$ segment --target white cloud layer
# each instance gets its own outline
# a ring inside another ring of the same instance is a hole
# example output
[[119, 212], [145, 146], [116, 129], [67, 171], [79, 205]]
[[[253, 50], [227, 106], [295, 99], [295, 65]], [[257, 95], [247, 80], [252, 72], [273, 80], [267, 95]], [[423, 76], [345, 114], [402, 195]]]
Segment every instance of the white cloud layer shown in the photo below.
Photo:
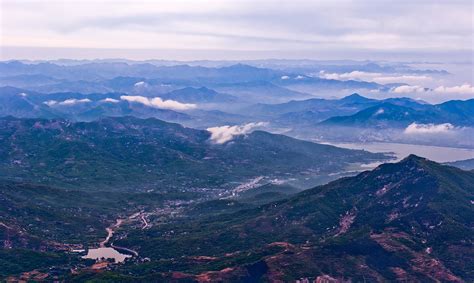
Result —
[[91, 102], [91, 100], [86, 98], [84, 99], [77, 99], [71, 98], [73, 99], [67, 99], [63, 101], [57, 102], [59, 101], [53, 100], [46, 101], [43, 103], [49, 106], [61, 105], [62, 106], [69, 106], [78, 104], [83, 103], [87, 103]]
[[242, 125], [227, 126], [211, 127], [206, 129], [211, 133], [210, 141], [217, 144], [222, 144], [232, 140], [235, 136], [247, 134], [256, 128], [264, 126], [269, 123], [263, 122], [259, 122], [255, 123], [250, 123]]
[[102, 99], [101, 102], [108, 103], [116, 103], [120, 102], [119, 100], [111, 98], [104, 98], [106, 99]]
[[48, 101], [42, 102], [48, 106], [53, 106], [57, 104], [58, 102], [55, 100], [50, 100]]
[[149, 84], [145, 83], [147, 82], [142, 81], [135, 83], [134, 86], [137, 87], [145, 87]]
[[453, 125], [449, 123], [437, 124], [425, 124], [411, 123], [404, 131], [405, 134], [440, 134], [447, 133], [451, 131], [456, 129]]
[[[275, 0], [259, 1], [257, 6], [253, 0], [209, 0], [141, 1], [125, 0], [118, 1], [106, 0], [97, 1], [87, 0], [65, 1], [19, 0], [2, 0], [2, 46], [21, 47], [35, 47], [84, 48], [99, 49], [87, 56], [97, 56], [102, 49], [134, 49], [207, 50], [202, 57], [229, 58], [221, 53], [216, 54], [216, 50], [233, 51], [253, 51], [268, 58], [268, 51], [285, 50], [284, 57], [290, 56], [299, 51], [298, 56], [305, 57], [301, 52], [320, 58], [321, 51], [334, 52], [345, 58], [363, 50], [366, 58], [374, 56], [376, 50], [388, 52], [422, 50], [426, 52], [446, 52], [471, 49], [472, 27], [472, 3], [468, 0], [444, 1], [425, 1], [321, 0], [316, 1], [306, 0], [283, 1]], [[136, 54], [144, 54], [142, 50]], [[162, 54], [161, 50], [154, 54]], [[237, 57], [240, 53], [232, 53]]]
[[398, 74], [389, 74], [391, 75], [380, 73], [359, 71], [355, 71], [344, 73], [327, 73], [321, 70], [319, 77], [328, 79], [345, 80], [352, 80], [374, 82], [381, 84], [397, 83], [418, 84], [426, 82], [432, 81], [432, 77], [425, 75], [420, 75]]
[[377, 116], [382, 114], [386, 111], [382, 108], [381, 108], [379, 109], [378, 109], [374, 115]]
[[467, 83], [462, 85], [456, 86], [449, 86], [451, 87], [444, 86], [440, 86], [433, 89], [427, 88], [417, 85], [406, 85], [402, 86], [394, 87], [390, 89], [391, 92], [400, 94], [405, 93], [423, 93], [446, 94], [474, 94], [474, 86]]
[[400, 94], [405, 93], [421, 93], [426, 92], [430, 89], [419, 86], [402, 85], [404, 86], [400, 86], [392, 88], [391, 89], [390, 91], [394, 93]]
[[180, 110], [189, 110], [197, 108], [197, 105], [195, 104], [180, 103], [180, 102], [172, 100], [163, 100], [159, 97], [151, 98], [140, 96], [121, 96], [120, 99], [126, 101], [140, 103], [147, 106], [161, 109]]
[[434, 93], [435, 92], [450, 94], [474, 94], [474, 86], [471, 85], [466, 83], [467, 84], [465, 84], [458, 86], [454, 86], [450, 87], [440, 86], [434, 89]]

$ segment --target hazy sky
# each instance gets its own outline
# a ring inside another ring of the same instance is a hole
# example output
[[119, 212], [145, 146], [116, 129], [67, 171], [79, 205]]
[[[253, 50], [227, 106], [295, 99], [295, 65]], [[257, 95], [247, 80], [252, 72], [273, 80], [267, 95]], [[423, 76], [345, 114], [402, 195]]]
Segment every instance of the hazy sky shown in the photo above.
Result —
[[176, 0], [156, 1], [125, 0], [119, 1], [77, 0], [49, 1], [1, 0], [1, 59], [19, 58], [48, 59], [63, 57], [70, 58], [89, 58], [122, 57], [136, 59], [160, 58], [165, 59], [245, 59], [277, 57], [281, 58], [350, 59], [427, 59], [472, 60], [474, 7], [471, 0], [428, 1], [424, 0], [399, 1], [369, 0], [346, 1], [342, 0], [305, 1], [297, 0], [278, 1], [214, 0]]

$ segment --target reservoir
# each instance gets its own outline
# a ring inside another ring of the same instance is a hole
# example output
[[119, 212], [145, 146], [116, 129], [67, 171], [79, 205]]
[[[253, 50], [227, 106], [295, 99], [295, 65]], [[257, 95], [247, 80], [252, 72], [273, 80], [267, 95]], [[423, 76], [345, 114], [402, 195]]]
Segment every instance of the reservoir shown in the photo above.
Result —
[[113, 248], [109, 247], [101, 247], [99, 248], [93, 249], [89, 249], [87, 254], [84, 256], [82, 256], [82, 258], [87, 259], [92, 259], [99, 260], [103, 258], [106, 259], [113, 259], [116, 263], [120, 263], [124, 261], [127, 258], [133, 257], [131, 255], [123, 254], [119, 252]]

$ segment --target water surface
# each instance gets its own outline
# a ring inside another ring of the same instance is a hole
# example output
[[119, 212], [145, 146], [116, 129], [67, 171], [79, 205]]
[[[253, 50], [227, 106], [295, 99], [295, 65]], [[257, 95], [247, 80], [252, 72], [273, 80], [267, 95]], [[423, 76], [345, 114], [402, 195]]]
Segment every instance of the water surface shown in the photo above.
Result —
[[434, 146], [392, 143], [329, 143], [332, 145], [345, 148], [354, 149], [361, 149], [376, 153], [383, 152], [393, 152], [395, 155], [398, 161], [412, 154], [429, 159], [436, 162], [443, 163], [474, 158], [474, 149], [469, 149], [449, 147]]
[[113, 248], [109, 247], [101, 247], [99, 248], [93, 249], [89, 249], [87, 255], [83, 256], [82, 257], [82, 258], [87, 259], [92, 259], [99, 260], [103, 258], [106, 259], [114, 259], [116, 263], [118, 263], [122, 262], [127, 258], [132, 257], [131, 255], [123, 254], [119, 252]]

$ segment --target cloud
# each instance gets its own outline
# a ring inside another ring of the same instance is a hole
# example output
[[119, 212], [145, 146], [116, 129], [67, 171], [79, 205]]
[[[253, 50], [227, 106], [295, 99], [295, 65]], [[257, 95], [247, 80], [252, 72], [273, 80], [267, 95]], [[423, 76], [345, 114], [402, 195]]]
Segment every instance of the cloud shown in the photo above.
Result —
[[232, 140], [235, 136], [242, 135], [246, 134], [252, 131], [253, 129], [267, 125], [269, 123], [263, 122], [256, 123], [250, 123], [242, 125], [227, 126], [211, 127], [206, 129], [211, 133], [210, 141], [217, 144], [222, 144]]
[[394, 87], [390, 89], [391, 92], [400, 94], [403, 93], [423, 93], [429, 91], [429, 90], [430, 89], [419, 86], [414, 86], [404, 85], [402, 86]]
[[87, 103], [91, 102], [91, 100], [86, 98], [84, 99], [67, 99], [63, 101], [58, 103], [60, 105], [73, 105], [81, 103]]
[[159, 97], [151, 98], [144, 97], [142, 96], [121, 96], [120, 99], [126, 101], [139, 103], [143, 104], [147, 106], [161, 109], [180, 110], [188, 110], [195, 109], [198, 105], [194, 104], [181, 103], [177, 101], [171, 100], [163, 100]]
[[440, 86], [436, 88], [433, 91], [435, 92], [442, 93], [465, 94], [474, 94], [474, 86], [471, 85], [466, 83], [467, 84], [465, 84], [458, 86], [454, 86], [450, 87]]
[[108, 103], [116, 103], [120, 102], [119, 100], [111, 98], [104, 98], [106, 99], [102, 99], [101, 102]]
[[147, 82], [142, 81], [135, 83], [134, 86], [137, 87], [145, 87], [149, 84], [145, 83]]
[[[163, 48], [175, 50], [190, 49], [195, 46], [209, 50], [205, 55], [210, 56], [218, 50], [252, 50], [263, 52], [260, 56], [268, 56], [267, 50], [287, 50], [284, 54], [292, 56], [299, 51], [307, 51], [315, 57], [320, 57], [320, 51], [336, 52], [342, 57], [349, 57], [359, 50], [368, 50], [367, 57], [372, 55], [374, 50], [384, 50], [395, 53], [414, 50], [443, 51], [470, 50], [472, 29], [471, 1], [382, 1], [364, 0], [356, 1], [342, 0], [334, 1], [324, 0], [318, 1], [298, 0], [285, 2], [276, 0], [262, 1], [257, 7], [252, 0], [158, 1], [141, 1], [139, 6], [133, 0], [111, 1], [67, 1], [67, 5], [57, 5], [57, 1], [23, 0], [2, 0], [2, 39], [11, 46], [24, 46], [96, 48], [154, 49]], [[227, 57], [216, 53], [217, 58]], [[306, 57], [299, 52], [297, 57]], [[163, 54], [159, 51], [153, 54]]]
[[55, 100], [50, 100], [48, 101], [42, 102], [48, 106], [53, 106], [57, 104], [58, 102]]
[[327, 79], [343, 80], [353, 80], [362, 81], [375, 82], [380, 84], [399, 83], [417, 84], [432, 81], [432, 77], [424, 75], [416, 75], [398, 74], [388, 75], [381, 73], [358, 71], [358, 70], [350, 72], [342, 73], [327, 73], [320, 70], [319, 77]]
[[91, 100], [86, 98], [84, 99], [76, 99], [72, 98], [74, 99], [67, 99], [63, 101], [57, 102], [59, 101], [53, 100], [46, 101], [43, 103], [49, 106], [59, 105], [64, 106], [69, 106], [82, 103], [87, 103], [91, 102]]
[[27, 93], [21, 92], [23, 93], [19, 93], [18, 95], [24, 97], [28, 96]]
[[382, 108], [378, 109], [374, 115], [375, 116], [377, 116], [382, 114], [386, 111]]
[[432, 81], [433, 78], [429, 76], [423, 75], [398, 75], [396, 76], [386, 76], [374, 77], [373, 81], [381, 84], [398, 83], [408, 83], [410, 84], [427, 82]]
[[457, 129], [453, 125], [449, 123], [437, 124], [423, 124], [411, 123], [404, 131], [405, 134], [438, 134], [447, 133], [451, 131]]
[[400, 94], [405, 93], [428, 93], [451, 94], [474, 94], [474, 86], [467, 83], [459, 86], [454, 86], [450, 87], [440, 86], [433, 89], [423, 87], [416, 85], [410, 86], [412, 85], [406, 85], [402, 86], [394, 87], [390, 89], [391, 92]]

